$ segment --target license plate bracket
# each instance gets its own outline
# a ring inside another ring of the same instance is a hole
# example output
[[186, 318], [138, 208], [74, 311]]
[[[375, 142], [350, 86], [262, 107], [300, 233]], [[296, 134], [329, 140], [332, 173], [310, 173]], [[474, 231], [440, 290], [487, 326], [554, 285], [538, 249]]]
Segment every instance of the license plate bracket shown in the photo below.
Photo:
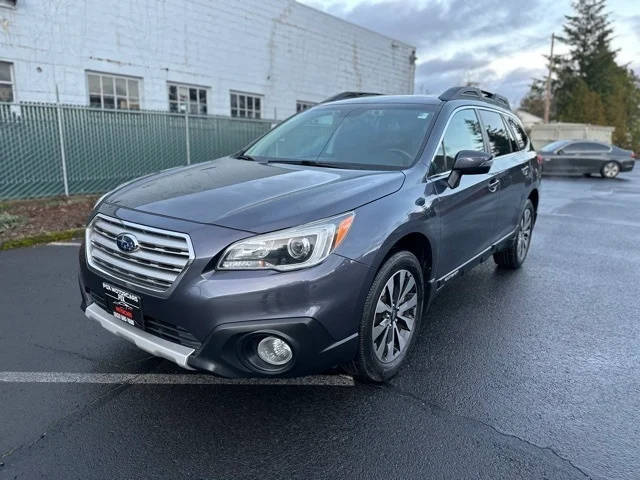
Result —
[[144, 318], [142, 310], [142, 300], [140, 296], [119, 287], [103, 282], [103, 289], [108, 309], [111, 314], [116, 318], [128, 324], [139, 328], [144, 329]]

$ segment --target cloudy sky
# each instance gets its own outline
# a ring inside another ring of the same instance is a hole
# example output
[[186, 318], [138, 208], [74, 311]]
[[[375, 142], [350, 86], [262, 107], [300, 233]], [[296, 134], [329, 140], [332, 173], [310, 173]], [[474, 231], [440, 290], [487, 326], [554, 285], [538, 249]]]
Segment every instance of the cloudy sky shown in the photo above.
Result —
[[[564, 15], [572, 12], [570, 0], [297, 0], [303, 3], [354, 23], [416, 46], [418, 59], [416, 68], [415, 93], [439, 93], [448, 87], [470, 81], [478, 82], [484, 88], [497, 91], [507, 96], [515, 105], [527, 91], [533, 77], [542, 77], [545, 71], [544, 54], [548, 53], [551, 32], [561, 33]], [[615, 33], [614, 47], [619, 49], [618, 61], [630, 64], [640, 75], [640, 0], [607, 0]], [[559, 53], [566, 51], [566, 47], [558, 46]]]

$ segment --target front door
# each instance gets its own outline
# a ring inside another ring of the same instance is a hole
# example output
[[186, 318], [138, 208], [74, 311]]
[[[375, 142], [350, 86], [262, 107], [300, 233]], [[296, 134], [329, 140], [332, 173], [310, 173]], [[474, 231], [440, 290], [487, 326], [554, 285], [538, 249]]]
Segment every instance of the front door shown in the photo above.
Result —
[[499, 182], [493, 170], [487, 174], [462, 176], [459, 186], [452, 190], [447, 184], [447, 179], [457, 153], [462, 150], [485, 151], [482, 131], [475, 110], [468, 108], [455, 112], [447, 127], [437, 154], [432, 163], [429, 180], [433, 185], [438, 197], [434, 203], [435, 214], [439, 217], [441, 226], [440, 245], [436, 270], [436, 278], [442, 278], [453, 272], [461, 265], [476, 256], [491, 245], [495, 237], [497, 200], [499, 193]]

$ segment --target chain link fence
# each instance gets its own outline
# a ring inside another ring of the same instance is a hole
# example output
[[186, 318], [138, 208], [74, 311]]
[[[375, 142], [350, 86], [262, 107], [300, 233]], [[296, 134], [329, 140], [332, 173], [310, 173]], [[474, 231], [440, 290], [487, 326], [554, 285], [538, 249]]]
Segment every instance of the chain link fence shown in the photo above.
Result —
[[130, 179], [167, 168], [210, 160], [238, 150], [271, 128], [271, 121], [242, 119], [213, 116], [196, 116], [150, 111], [108, 111], [79, 106], [48, 104], [0, 104], [0, 200], [104, 192]]

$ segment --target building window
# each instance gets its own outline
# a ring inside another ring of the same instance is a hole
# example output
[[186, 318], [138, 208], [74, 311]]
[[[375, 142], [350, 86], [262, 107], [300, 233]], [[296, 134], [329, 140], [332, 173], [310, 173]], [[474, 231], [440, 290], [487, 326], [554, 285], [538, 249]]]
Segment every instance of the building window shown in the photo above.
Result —
[[231, 117], [252, 118], [259, 119], [261, 118], [262, 96], [258, 95], [241, 93], [231, 92], [230, 96], [231, 104]]
[[140, 110], [140, 80], [135, 78], [95, 73], [87, 73], [89, 96], [89, 107], [108, 109], [129, 110]]
[[312, 102], [302, 101], [298, 100], [297, 102], [296, 100], [296, 112], [298, 113], [300, 112], [308, 109], [315, 105], [316, 104]]
[[8, 62], [0, 61], [0, 102], [14, 102], [15, 97], [14, 90], [13, 63]]
[[170, 112], [178, 113], [186, 113], [187, 111], [191, 114], [195, 115], [199, 114], [203, 115], [207, 115], [207, 90], [203, 88], [171, 83], [168, 86], [169, 108]]

